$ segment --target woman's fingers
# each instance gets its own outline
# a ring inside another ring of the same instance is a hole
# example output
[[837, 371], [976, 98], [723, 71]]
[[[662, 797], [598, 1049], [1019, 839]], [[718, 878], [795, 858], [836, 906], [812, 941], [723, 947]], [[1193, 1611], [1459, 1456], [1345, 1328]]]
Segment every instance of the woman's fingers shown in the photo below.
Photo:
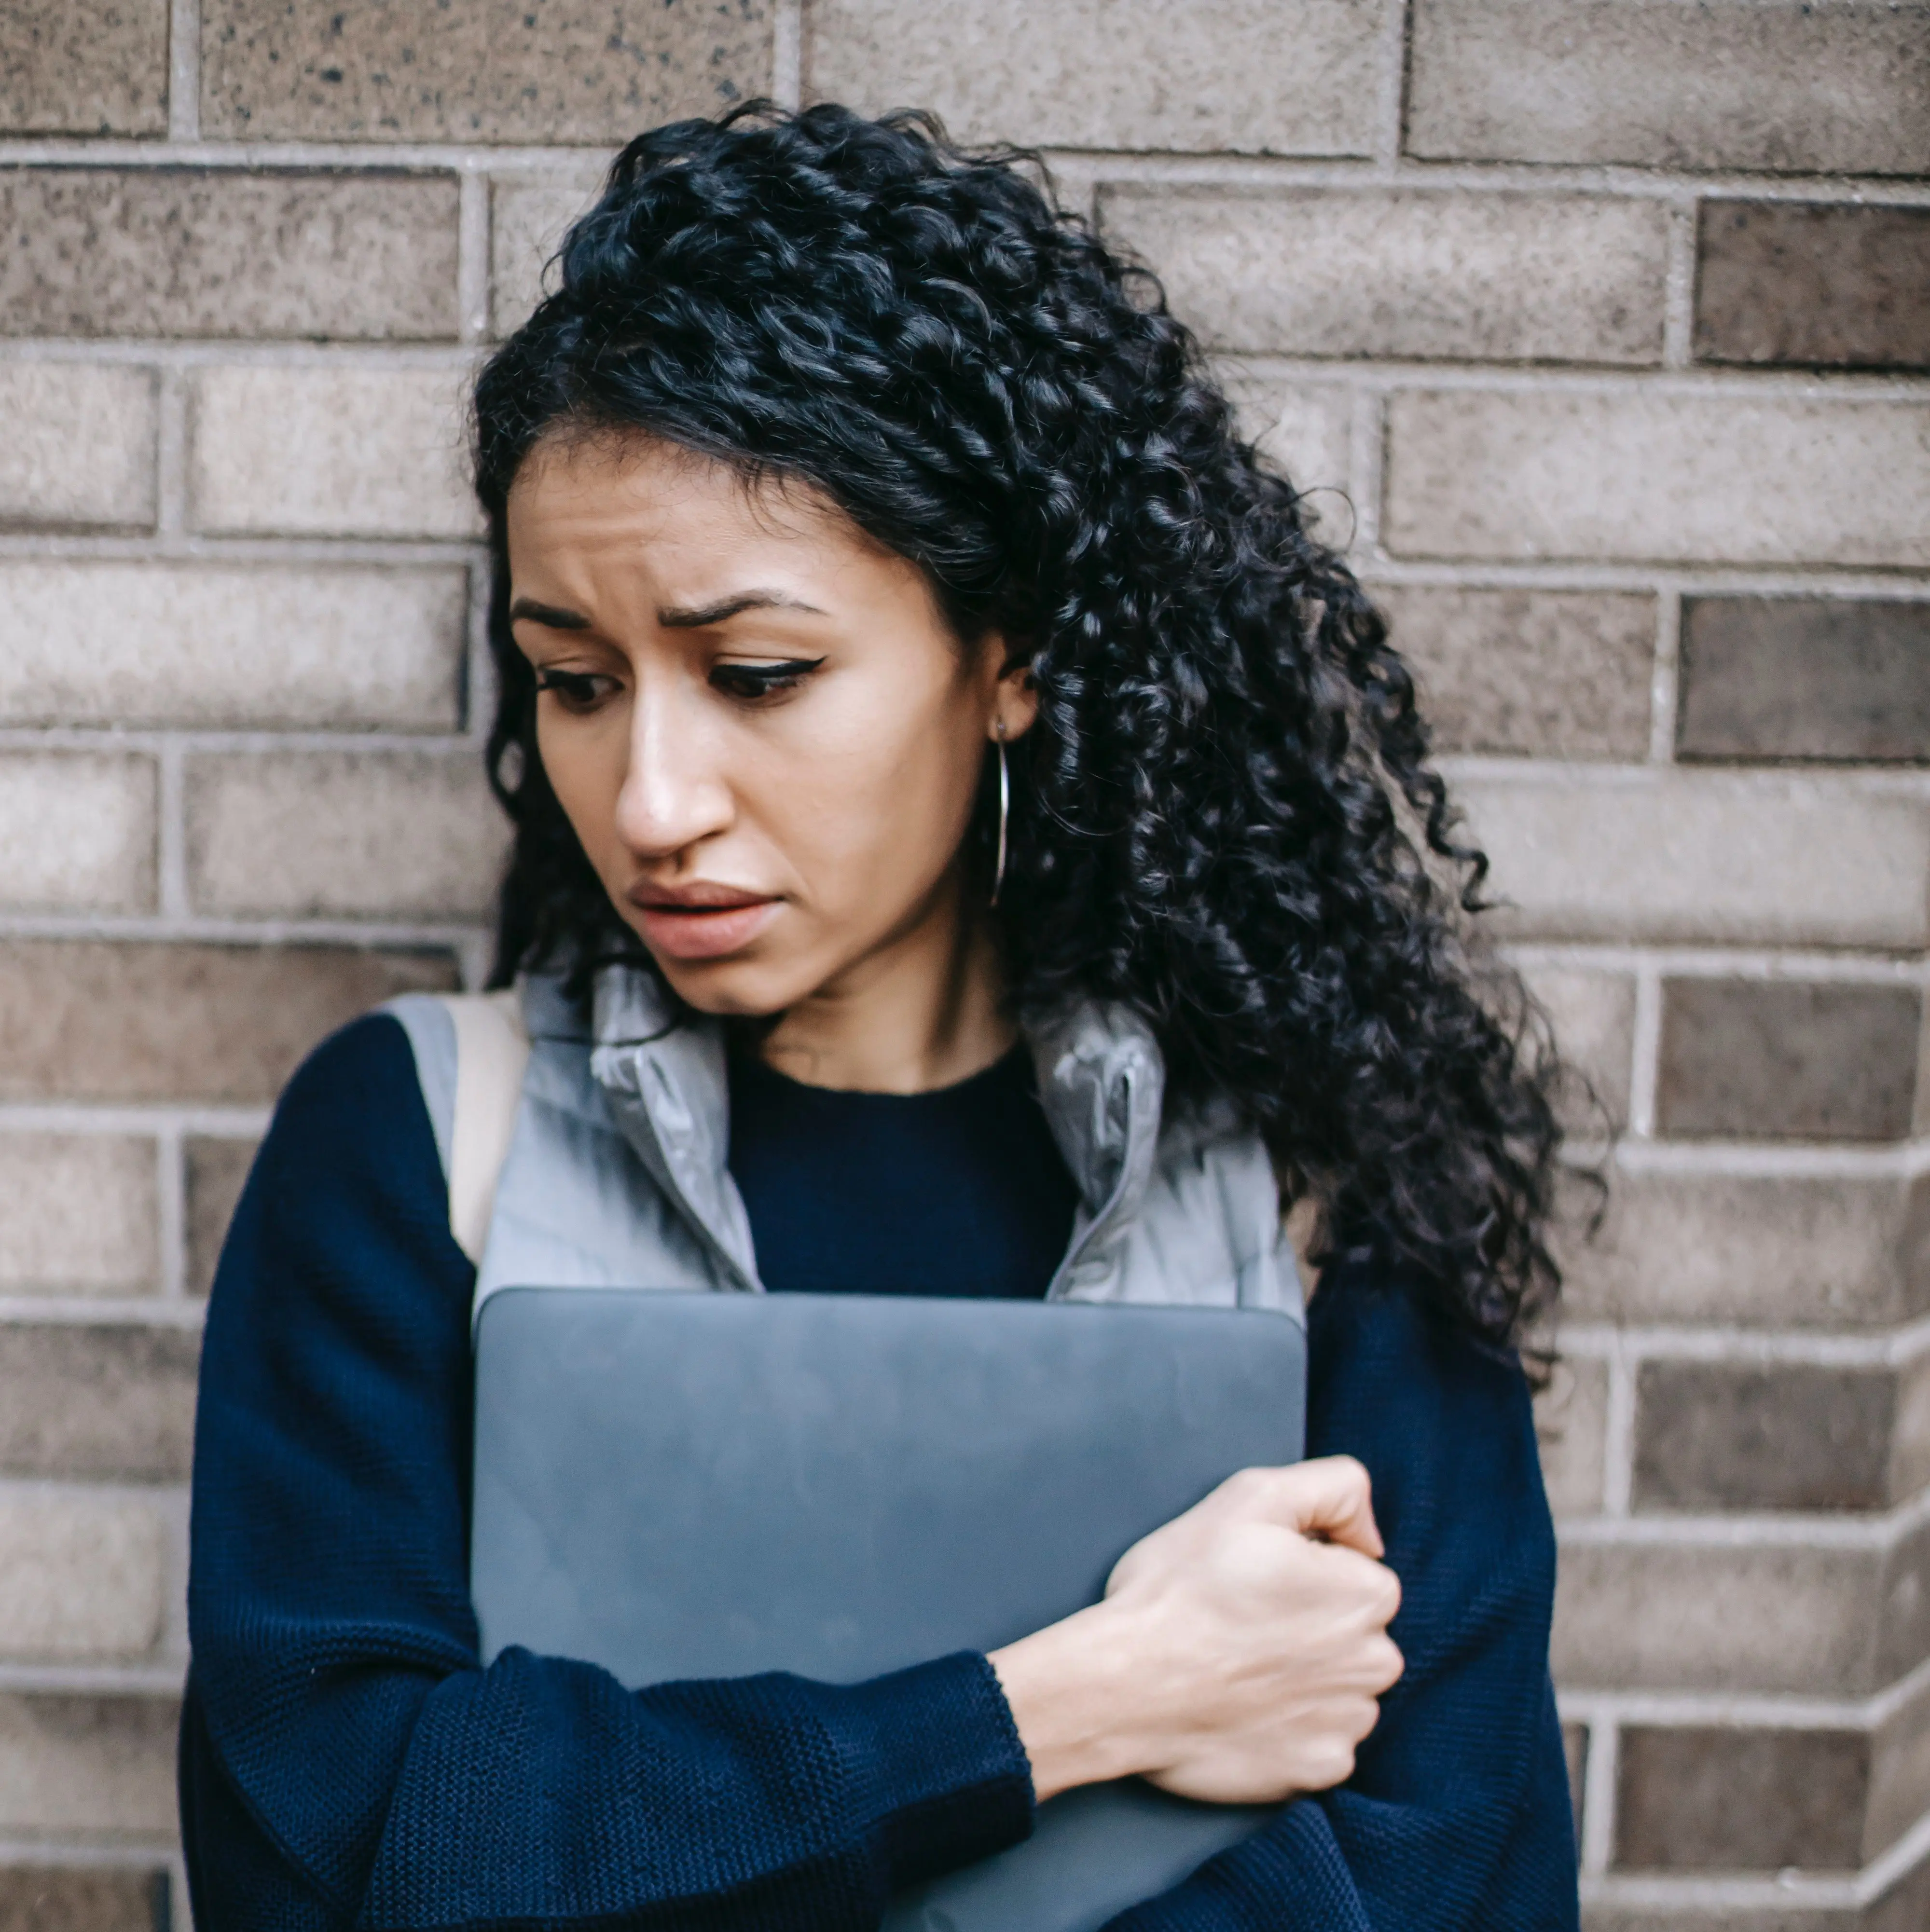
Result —
[[1214, 1492], [1213, 1501], [1310, 1536], [1321, 1537], [1379, 1561], [1385, 1550], [1373, 1514], [1370, 1480], [1365, 1468], [1352, 1457], [1340, 1456], [1316, 1459], [1284, 1467], [1250, 1468], [1235, 1474]]

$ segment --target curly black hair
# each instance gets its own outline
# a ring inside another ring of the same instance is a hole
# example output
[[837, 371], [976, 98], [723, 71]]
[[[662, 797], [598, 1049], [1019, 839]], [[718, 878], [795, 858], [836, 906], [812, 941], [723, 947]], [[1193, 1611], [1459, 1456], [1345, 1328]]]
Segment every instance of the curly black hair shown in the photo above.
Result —
[[1016, 996], [1028, 1006], [1085, 994], [1127, 1002], [1150, 1023], [1165, 1052], [1173, 1104], [1226, 1099], [1265, 1137], [1291, 1192], [1319, 1204], [1322, 1255], [1371, 1252], [1400, 1266], [1438, 1310], [1491, 1343], [1508, 1344], [1559, 1286], [1545, 1238], [1559, 1152], [1552, 1044], [1517, 981], [1469, 944], [1486, 859], [1458, 837], [1406, 668], [1349, 570], [1313, 536], [1296, 490], [1259, 459], [1156, 280], [1056, 206], [1035, 156], [958, 150], [926, 116], [868, 119], [831, 104], [788, 113], [764, 103], [653, 130], [630, 143], [560, 250], [556, 288], [487, 364], [474, 392], [474, 456], [494, 563], [490, 636], [500, 693], [488, 759], [515, 837], [501, 901], [494, 983], [530, 965], [640, 957], [550, 790], [536, 748], [533, 676], [509, 634], [503, 511], [518, 466], [546, 434], [643, 434], [819, 490], [878, 541], [921, 566], [960, 638], [1002, 633], [1037, 680], [1040, 715], [1014, 757], [1010, 860], [999, 906]]

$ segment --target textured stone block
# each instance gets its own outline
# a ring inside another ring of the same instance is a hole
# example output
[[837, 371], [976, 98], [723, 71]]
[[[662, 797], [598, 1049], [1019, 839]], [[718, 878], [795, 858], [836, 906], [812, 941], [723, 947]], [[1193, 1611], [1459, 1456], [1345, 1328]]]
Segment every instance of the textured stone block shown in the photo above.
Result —
[[1589, 1736], [1587, 1726], [1568, 1722], [1562, 1726], [1565, 1762], [1574, 1820], [1577, 1837], [1579, 1841], [1586, 1798], [1586, 1764]]
[[407, 339], [452, 338], [457, 332], [457, 187], [452, 176], [255, 170], [0, 168], [0, 334]]
[[146, 758], [75, 753], [0, 753], [0, 823], [8, 834], [0, 848], [0, 910], [32, 912], [83, 910], [134, 914], [152, 908], [155, 895], [156, 781], [153, 762]]
[[179, 1708], [173, 1700], [155, 1697], [0, 1694], [0, 1828], [12, 1837], [102, 1833], [173, 1836], [177, 1828], [174, 1765]]
[[1304, 497], [1310, 528], [1320, 540], [1344, 551], [1352, 543], [1357, 518], [1348, 494], [1353, 398], [1349, 388], [1339, 384], [1291, 382], [1259, 374], [1236, 362], [1226, 364], [1215, 372], [1235, 408], [1240, 434], [1254, 443], [1264, 463], [1285, 476]]
[[1638, 1372], [1634, 1499], [1640, 1509], [1840, 1511], [1880, 1509], [1886, 1504], [1897, 1391], [1892, 1372], [1794, 1364], [1760, 1365], [1649, 1360]]
[[224, 913], [476, 916], [490, 904], [506, 848], [507, 823], [487, 788], [478, 754], [466, 744], [452, 754], [353, 752], [203, 758], [191, 761], [187, 789], [190, 896], [199, 908]]
[[1694, 979], [1665, 982], [1658, 1090], [1658, 1126], [1667, 1136], [1869, 1140], [1899, 1139], [1910, 1130], [1922, 1000], [1915, 987], [1830, 982]]
[[1718, 1730], [1625, 1726], [1619, 1739], [1615, 1863], [1623, 1868], [1676, 1870], [1853, 1868], [1858, 1866], [1870, 1768], [1870, 1739], [1866, 1733], [1827, 1730]]
[[[1625, 975], [1536, 965], [1524, 974], [1529, 989], [1551, 1022], [1557, 1050], [1568, 1067], [1586, 1083], [1610, 1125], [1626, 1124], [1633, 1048], [1634, 982]], [[1604, 1124], [1585, 1092], [1568, 1096], [1567, 1116], [1580, 1131], [1593, 1136], [1601, 1133]]]
[[1930, 602], [1739, 597], [1685, 598], [1683, 607], [1676, 754], [1684, 760], [1930, 761]]
[[1730, 941], [1920, 947], [1926, 936], [1925, 879], [1930, 872], [1930, 824], [1914, 800], [1871, 796], [1826, 777], [1770, 779], [1709, 772], [1608, 775], [1602, 782], [1491, 774], [1463, 778], [1455, 788], [1475, 832], [1493, 860], [1491, 894], [1508, 903], [1492, 918], [1502, 932], [1574, 939]]
[[491, 323], [496, 335], [506, 336], [527, 320], [543, 292], [543, 272], [572, 223], [596, 201], [598, 186], [593, 178], [576, 178], [565, 181], [518, 178], [496, 181], [491, 189]]
[[1805, 1328], [1883, 1326], [1908, 1319], [1930, 1304], [1930, 1198], [1919, 1182], [1917, 1198], [1893, 1178], [1753, 1177], [1634, 1171], [1613, 1172], [1605, 1220], [1592, 1241], [1571, 1229], [1562, 1238], [1567, 1312], [1576, 1319]]
[[151, 1504], [98, 1496], [80, 1486], [58, 1490], [0, 1490], [0, 1656], [16, 1659], [75, 1662], [136, 1658], [151, 1651], [161, 1633], [165, 1582], [165, 1540], [161, 1516]]
[[1412, 29], [1407, 150], [1420, 156], [1553, 162], [1621, 162], [1664, 167], [1912, 174], [1930, 167], [1930, 14], [1916, 0], [1855, 0], [1822, 7], [1799, 0], [1418, 0]]
[[455, 725], [467, 595], [467, 577], [460, 568], [26, 562], [0, 564], [0, 594], [12, 620], [0, 635], [0, 723], [122, 725], [174, 724], [200, 728], [371, 727], [435, 731]]
[[0, 1294], [131, 1295], [151, 1292], [157, 1274], [157, 1156], [150, 1141], [122, 1136], [56, 1134], [31, 1130], [0, 1133]]
[[1694, 334], [1695, 354], [1702, 360], [1740, 364], [1907, 368], [1930, 368], [1930, 208], [1718, 201], [1700, 205]]
[[1377, 190], [1238, 190], [1118, 186], [1102, 190], [1101, 222], [1109, 238], [1124, 240], [1162, 277], [1175, 311], [1216, 348], [1319, 356], [1642, 363], [1660, 360], [1667, 218], [1659, 203], [1598, 197]]
[[1561, 557], [1775, 564], [1818, 562], [1916, 566], [1930, 548], [1930, 408], [1889, 400], [1602, 390], [1407, 392], [1391, 398], [1386, 542], [1397, 555], [1529, 560]]
[[191, 486], [196, 526], [212, 532], [460, 538], [476, 533], [480, 519], [466, 480], [463, 414], [469, 374], [467, 370], [239, 367], [203, 370], [195, 382]]
[[1885, 1564], [1873, 1551], [1795, 1546], [1601, 1541], [1562, 1541], [1551, 1652], [1556, 1682], [1574, 1688], [1797, 1694], [1843, 1697], [1867, 1695], [1900, 1673], [1887, 1669], [1879, 1638], [1886, 1612]]
[[388, 998], [407, 990], [452, 988], [457, 976], [448, 957], [434, 952], [380, 952], [331, 946], [250, 947], [191, 944], [20, 940], [0, 946], [0, 1096], [8, 1099], [184, 1100], [258, 1104], [272, 1100], [304, 1054], [328, 1033]]
[[815, 0], [806, 12], [805, 82], [807, 98], [839, 100], [870, 112], [908, 105], [935, 110], [955, 138], [969, 142], [1010, 140], [1047, 147], [1330, 155], [1369, 154], [1375, 137], [1381, 16], [1371, 0], [1200, 0], [1181, 8], [1159, 0], [1057, 0], [1048, 7], [1018, 0], [974, 0], [944, 9], [908, 0]]
[[0, 130], [10, 135], [159, 135], [167, 126], [169, 0], [9, 0], [0, 28], [4, 33], [4, 58], [0, 58]]
[[122, 1324], [35, 1324], [0, 1328], [0, 1471], [14, 1474], [141, 1480], [185, 1480], [191, 1461], [199, 1336], [194, 1330]]
[[0, 443], [0, 526], [84, 530], [151, 526], [155, 516], [157, 393], [155, 373], [143, 368], [50, 361], [0, 362], [0, 418], [8, 424], [8, 435]]
[[202, 33], [203, 130], [243, 138], [618, 144], [662, 122], [716, 114], [739, 100], [772, 91], [770, 0], [470, 0], [464, 5], [425, 7], [403, 0], [296, 0], [268, 8], [252, 0], [203, 0]]
[[212, 1287], [221, 1246], [259, 1144], [255, 1141], [195, 1137], [187, 1143], [187, 1285], [190, 1293], [205, 1295]]
[[1915, 1826], [1930, 1807], [1930, 1694], [1920, 1689], [1890, 1714], [1873, 1734], [1869, 1785], [1862, 1845], [1862, 1856], [1865, 1860], [1877, 1856]]
[[167, 1873], [112, 1868], [14, 1865], [0, 1867], [0, 1932], [169, 1932], [170, 1916]]
[[1561, 1356], [1552, 1366], [1547, 1383], [1535, 1395], [1535, 1414], [1544, 1480], [1551, 1510], [1557, 1517], [1586, 1516], [1598, 1513], [1602, 1506], [1607, 1399], [1607, 1366], [1598, 1360]]
[[1613, 593], [1386, 585], [1372, 586], [1374, 599], [1391, 620], [1394, 642], [1414, 670], [1437, 751], [1640, 761], [1647, 755], [1656, 628], [1654, 602], [1646, 596]]

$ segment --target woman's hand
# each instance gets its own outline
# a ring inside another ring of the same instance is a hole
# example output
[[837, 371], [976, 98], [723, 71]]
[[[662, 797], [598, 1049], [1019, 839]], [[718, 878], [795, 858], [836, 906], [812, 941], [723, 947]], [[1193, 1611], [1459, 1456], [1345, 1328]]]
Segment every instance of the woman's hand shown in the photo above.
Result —
[[1238, 1472], [1191, 1510], [1141, 1540], [1115, 1565], [1103, 1602], [992, 1654], [1042, 1800], [1073, 1786], [1136, 1773], [1181, 1796], [1222, 1803], [1272, 1802], [1340, 1783], [1352, 1772], [1355, 1749], [1376, 1721], [1379, 1698], [1400, 1676], [1403, 1660], [1385, 1630], [1400, 1604], [1400, 1583], [1383, 1563], [1366, 1470], [1349, 1457]]

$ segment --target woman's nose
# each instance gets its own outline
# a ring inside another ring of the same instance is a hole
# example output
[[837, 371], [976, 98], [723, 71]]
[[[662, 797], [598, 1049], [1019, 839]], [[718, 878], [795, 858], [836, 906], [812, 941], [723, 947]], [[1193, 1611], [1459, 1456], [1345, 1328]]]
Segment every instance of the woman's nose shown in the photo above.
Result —
[[728, 829], [735, 817], [732, 791], [705, 733], [688, 724], [680, 728], [662, 706], [639, 706], [632, 732], [629, 764], [617, 804], [617, 833], [625, 845], [639, 858], [665, 860]]

